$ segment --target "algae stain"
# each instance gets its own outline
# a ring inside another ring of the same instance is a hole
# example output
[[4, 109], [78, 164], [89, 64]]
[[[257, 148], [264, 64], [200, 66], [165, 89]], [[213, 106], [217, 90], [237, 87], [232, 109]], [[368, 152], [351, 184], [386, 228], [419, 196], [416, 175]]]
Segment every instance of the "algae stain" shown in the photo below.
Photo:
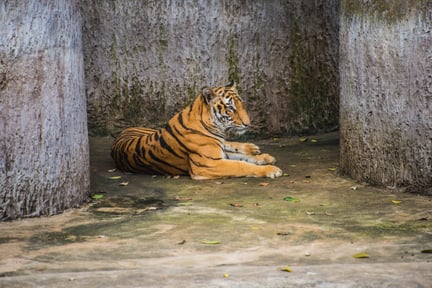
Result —
[[[314, 64], [314, 60], [317, 56], [315, 52], [321, 49], [329, 49], [324, 42], [316, 41], [311, 45], [306, 31], [302, 30], [298, 19], [293, 17], [292, 28], [291, 27], [289, 42], [291, 46], [290, 69], [291, 73], [290, 90], [292, 98], [291, 104], [290, 117], [294, 123], [292, 125], [294, 130], [301, 131], [315, 132], [320, 129], [338, 124], [338, 106], [337, 89], [333, 89], [336, 85], [331, 86], [330, 82], [333, 76], [330, 65], [325, 64], [321, 65]], [[322, 117], [316, 117], [316, 115], [322, 115]], [[317, 59], [315, 62], [321, 62]]]
[[237, 83], [241, 82], [240, 81], [240, 79], [241, 71], [239, 65], [239, 57], [237, 51], [237, 36], [235, 35], [231, 35], [228, 39], [228, 52], [226, 56], [228, 65], [228, 74], [229, 80], [233, 80]]
[[168, 33], [167, 33], [163, 24], [160, 24], [159, 27], [159, 31], [158, 35], [159, 39], [159, 44], [160, 48], [164, 49], [164, 50], [168, 49]]
[[357, 15], [368, 15], [371, 22], [380, 21], [389, 24], [394, 24], [407, 17], [409, 11], [416, 10], [420, 11], [425, 10], [427, 5], [430, 5], [430, 1], [426, 0], [394, 0], [390, 1], [386, 0], [380, 0], [370, 1], [366, 3], [361, 1], [353, 0], [343, 0], [340, 2], [341, 12], [350, 17]]
[[142, 101], [143, 90], [140, 82], [137, 76], [132, 76], [131, 83], [126, 83], [122, 90], [126, 92], [127, 96], [126, 105], [123, 111], [123, 114], [125, 118], [130, 120], [133, 124], [138, 124], [143, 117]]
[[298, 119], [296, 125], [295, 129], [301, 129], [306, 126], [310, 126], [311, 105], [313, 102], [311, 98], [313, 95], [313, 89], [309, 74], [307, 70], [308, 66], [306, 62], [308, 58], [307, 51], [304, 49], [305, 41], [302, 36], [303, 34], [301, 30], [298, 21], [294, 19], [291, 31], [290, 32], [290, 42], [292, 46], [292, 55], [290, 61], [290, 68], [292, 73], [290, 87], [292, 98], [291, 107], [292, 115], [291, 119]]
[[53, 232], [41, 233], [34, 236], [30, 239], [29, 244], [26, 248], [28, 250], [37, 250], [49, 247], [56, 246], [60, 246], [79, 242], [83, 242], [87, 240], [87, 237], [83, 236], [79, 234], [73, 234], [62, 231], [58, 232]]
[[431, 227], [427, 224], [421, 223], [416, 223], [412, 222], [402, 223], [383, 222], [370, 226], [358, 226], [360, 225], [352, 226], [348, 226], [344, 228], [349, 231], [358, 233], [365, 236], [375, 238], [379, 238], [385, 236], [408, 236], [417, 235], [425, 231], [429, 231]]
[[168, 50], [168, 34], [163, 24], [159, 24], [158, 38], [159, 48], [157, 53], [158, 53], [159, 62], [160, 68], [160, 72], [165, 74], [167, 70], [167, 66], [164, 59], [165, 59], [166, 55], [165, 55]]
[[[107, 106], [108, 113], [110, 119], [114, 119], [121, 118], [122, 113], [123, 109], [123, 99], [124, 93], [122, 85], [122, 81], [121, 76], [118, 71], [121, 71], [121, 65], [120, 60], [118, 56], [118, 51], [119, 49], [115, 35], [113, 35], [109, 54], [112, 68], [113, 67], [111, 74], [111, 81], [110, 86], [112, 90], [112, 97], [109, 104]], [[113, 129], [112, 125], [114, 123], [107, 123], [107, 130], [109, 131]]]

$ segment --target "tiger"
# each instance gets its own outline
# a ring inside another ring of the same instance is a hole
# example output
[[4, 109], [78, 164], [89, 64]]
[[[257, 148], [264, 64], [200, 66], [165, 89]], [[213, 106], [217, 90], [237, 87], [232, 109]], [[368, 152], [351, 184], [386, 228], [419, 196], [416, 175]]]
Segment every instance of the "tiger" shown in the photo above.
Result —
[[114, 140], [111, 150], [111, 155], [118, 169], [126, 172], [164, 175], [169, 176], [189, 175], [192, 180], [199, 180], [238, 177], [265, 177], [274, 178], [282, 176], [282, 170], [275, 165], [276, 159], [269, 154], [262, 153], [257, 145], [250, 143], [235, 142], [226, 140], [227, 132], [239, 135], [244, 134], [250, 124], [250, 119], [242, 98], [239, 96], [236, 83], [232, 81], [224, 87], [204, 87], [194, 101], [181, 111], [174, 115], [163, 128], [157, 129], [138, 127], [132, 127], [122, 130]]

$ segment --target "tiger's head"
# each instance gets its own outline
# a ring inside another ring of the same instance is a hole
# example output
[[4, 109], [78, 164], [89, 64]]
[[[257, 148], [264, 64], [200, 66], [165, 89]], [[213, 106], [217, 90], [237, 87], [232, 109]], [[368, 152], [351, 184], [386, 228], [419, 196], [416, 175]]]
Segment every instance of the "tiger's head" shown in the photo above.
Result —
[[214, 87], [212, 88], [204, 87], [201, 94], [206, 104], [209, 105], [211, 113], [211, 119], [214, 125], [225, 132], [233, 133], [239, 135], [243, 134], [247, 129], [250, 124], [250, 120], [247, 112], [244, 106], [243, 101], [239, 95], [235, 83], [232, 81], [224, 87]]

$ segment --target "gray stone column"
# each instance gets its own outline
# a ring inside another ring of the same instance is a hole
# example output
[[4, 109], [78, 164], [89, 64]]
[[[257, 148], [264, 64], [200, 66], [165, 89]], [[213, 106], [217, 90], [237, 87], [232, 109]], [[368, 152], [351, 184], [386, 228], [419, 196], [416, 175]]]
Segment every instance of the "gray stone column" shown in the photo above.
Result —
[[340, 33], [340, 122], [341, 144], [341, 172], [361, 181], [393, 187], [405, 186], [421, 188], [432, 185], [432, 1], [407, 1], [403, 0], [391, 1], [351, 1], [345, 0], [341, 2]]
[[60, 0], [52, 1], [30, 0], [26, 1], [1, 1], [0, 6], [1, 27], [0, 32], [0, 204], [0, 219], [11, 219], [34, 216], [55, 214], [71, 207], [77, 207], [88, 199], [89, 187], [89, 155], [83, 61], [80, 8], [79, 1]]

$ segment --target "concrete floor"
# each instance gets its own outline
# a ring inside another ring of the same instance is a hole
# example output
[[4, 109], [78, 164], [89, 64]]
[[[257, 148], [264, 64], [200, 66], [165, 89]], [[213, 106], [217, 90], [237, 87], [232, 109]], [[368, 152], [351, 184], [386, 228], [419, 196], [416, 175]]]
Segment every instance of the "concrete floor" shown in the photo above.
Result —
[[[0, 287], [265, 287], [432, 287], [432, 255], [427, 250], [432, 248], [432, 198], [372, 187], [338, 176], [338, 144], [337, 133], [309, 137], [304, 143], [297, 138], [273, 139], [258, 141], [262, 151], [274, 154], [286, 176], [275, 179], [254, 179], [250, 178], [194, 181], [187, 177], [169, 178], [158, 176], [128, 174], [108, 171], [114, 167], [109, 155], [111, 138], [91, 138], [91, 155], [92, 191], [103, 197], [80, 209], [71, 210], [57, 216], [0, 223]], [[367, 258], [354, 258], [357, 253], [367, 253]], [[119, 175], [121, 179], [109, 179]]]

